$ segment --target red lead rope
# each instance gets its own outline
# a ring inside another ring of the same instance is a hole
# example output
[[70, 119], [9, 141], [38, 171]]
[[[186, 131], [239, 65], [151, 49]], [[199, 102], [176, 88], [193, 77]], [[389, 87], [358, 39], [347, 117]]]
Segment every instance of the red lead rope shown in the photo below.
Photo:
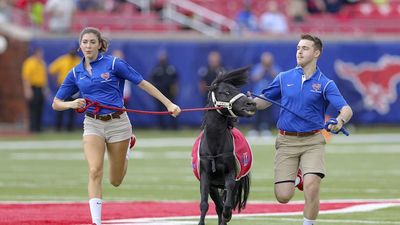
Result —
[[[82, 108], [76, 109], [76, 112], [81, 113], [85, 112], [89, 107], [93, 106], [96, 108], [95, 109], [92, 114], [98, 114], [101, 108], [109, 109], [118, 111], [122, 111], [141, 114], [161, 115], [165, 115], [172, 114], [172, 112], [164, 111], [150, 111], [138, 110], [122, 108], [103, 105], [102, 106], [99, 102], [95, 102], [85, 98], [86, 104], [86, 106]], [[223, 109], [223, 107], [207, 107], [205, 108], [199, 108], [181, 109], [181, 112], [204, 111], [207, 110], [212, 110]]]

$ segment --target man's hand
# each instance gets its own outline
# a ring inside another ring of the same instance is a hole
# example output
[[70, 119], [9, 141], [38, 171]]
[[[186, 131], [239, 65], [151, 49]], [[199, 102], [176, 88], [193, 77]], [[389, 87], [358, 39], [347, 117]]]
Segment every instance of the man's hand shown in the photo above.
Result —
[[341, 130], [344, 124], [344, 121], [339, 119], [338, 121], [336, 118], [330, 118], [325, 124], [325, 126], [324, 126], [327, 131], [336, 134], [338, 134], [340, 130]]
[[249, 91], [248, 90], [247, 95], [248, 98], [253, 100], [256, 104], [257, 111], [258, 110], [262, 110], [267, 108], [271, 106], [273, 104], [263, 99], [255, 97], [253, 99], [252, 96], [255, 96]]

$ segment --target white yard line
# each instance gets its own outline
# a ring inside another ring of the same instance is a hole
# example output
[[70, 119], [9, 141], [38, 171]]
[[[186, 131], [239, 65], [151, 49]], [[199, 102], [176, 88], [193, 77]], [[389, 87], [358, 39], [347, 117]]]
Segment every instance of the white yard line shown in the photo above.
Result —
[[[382, 198], [376, 199], [372, 198], [370, 199], [329, 199], [319, 201], [322, 203], [360, 203], [379, 202], [379, 204], [385, 204], [390, 203], [390, 204], [394, 203], [400, 206], [400, 198], [388, 199], [380, 199]], [[0, 205], [3, 204], [61, 204], [68, 204], [83, 203], [87, 203], [87, 201], [0, 201]], [[144, 202], [148, 202], [169, 203], [190, 203], [192, 202], [197, 203], [197, 201], [185, 200], [145, 200]], [[259, 201], [255, 200], [253, 201], [249, 201], [248, 204], [280, 204], [275, 201]], [[289, 202], [291, 204], [304, 204], [304, 200], [294, 200]], [[136, 202], [134, 201], [117, 201], [111, 200], [107, 203], [119, 203]], [[143, 202], [141, 199], [137, 201]]]
[[[318, 224], [321, 223], [331, 223], [346, 224], [350, 223], [355, 224], [374, 224], [381, 225], [385, 224], [392, 225], [400, 225], [400, 222], [394, 221], [381, 221], [361, 220], [347, 220], [335, 219], [337, 220], [331, 219], [317, 219]], [[288, 218], [245, 218], [245, 220], [258, 221], [256, 220], [269, 221], [281, 221], [296, 222], [300, 222], [304, 221], [302, 219]]]
[[[26, 152], [17, 152], [14, 148], [14, 152], [10, 151], [9, 158], [11, 160], [52, 160], [67, 161], [84, 160], [84, 156], [83, 152], [75, 152], [77, 151], [70, 152], [66, 151], [42, 152], [39, 150], [46, 150], [43, 148], [34, 151]], [[132, 154], [131, 153], [131, 158], [138, 159], [152, 159], [150, 160], [159, 159], [187, 159], [191, 157], [190, 152], [175, 151], [165, 152], [148, 152], [140, 150], [134, 150]], [[327, 154], [352, 154], [356, 153], [371, 154], [385, 154], [400, 153], [400, 148], [397, 146], [393, 146], [385, 147], [385, 149], [380, 149], [375, 146], [370, 146], [367, 148], [356, 148], [347, 150], [347, 146], [345, 150], [336, 148], [327, 150]], [[370, 173], [377, 174], [386, 174], [391, 173], [394, 175], [399, 175], [400, 171], [397, 170], [393, 171], [388, 171], [373, 171]], [[144, 149], [140, 147], [136, 147], [139, 149]], [[0, 151], [7, 151], [5, 150], [0, 150]], [[348, 175], [345, 172], [344, 175]]]
[[[52, 149], [60, 148], [65, 149], [71, 149], [82, 148], [82, 140], [53, 140], [45, 141], [41, 140], [39, 141], [0, 141], [0, 151], [15, 150], [24, 149], [22, 150]], [[367, 134], [359, 135], [355, 134], [348, 137], [341, 135], [333, 136], [331, 143], [334, 144], [400, 144], [400, 134]], [[137, 148], [153, 148], [176, 147], [191, 147], [196, 139], [194, 138], [146, 138], [138, 139]], [[269, 137], [247, 138], [250, 144], [255, 146], [262, 145], [275, 145], [275, 136]]]
[[[127, 221], [127, 222], [120, 223], [122, 222], [116, 223], [106, 223], [102, 222], [105, 224], [120, 225], [191, 225], [198, 224], [197, 220], [194, 221], [160, 221], [134, 222], [132, 223]], [[389, 222], [380, 221], [358, 220], [328, 220], [320, 219], [316, 221], [319, 223], [327, 223], [331, 224], [333, 223], [342, 224], [346, 224], [350, 223], [353, 224], [357, 224], [388, 225], [399, 225], [400, 223], [400, 222], [398, 222], [392, 221], [394, 222], [387, 221]], [[300, 219], [295, 219], [275, 218], [249, 218], [245, 220], [254, 220], [269, 221], [275, 221], [280, 222], [278, 221], [295, 222], [301, 222], [304, 220]]]
[[[186, 225], [193, 224], [194, 220], [198, 219], [198, 216], [186, 216], [182, 217], [172, 217], [150, 218], [123, 219], [103, 221], [104, 224], [121, 225], [164, 225], [175, 224]], [[352, 206], [341, 209], [329, 210], [321, 210], [319, 214], [341, 214], [345, 213], [366, 212], [392, 207], [400, 207], [400, 202], [394, 203], [388, 203], [383, 202], [379, 203], [374, 203], [359, 205]], [[277, 216], [293, 216], [302, 215], [302, 212], [275, 212], [271, 213], [265, 213], [243, 214], [235, 214], [234, 217], [246, 218], [248, 220], [264, 220], [287, 221], [302, 221], [298, 219], [278, 218], [265, 218], [268, 216], [272, 217]], [[335, 222], [340, 223], [348, 223], [371, 224], [376, 224], [380, 225], [385, 224], [400, 224], [400, 222], [390, 221], [385, 222], [383, 221], [357, 220], [338, 220], [322, 219], [317, 222], [326, 223], [331, 223]], [[216, 218], [215, 214], [206, 217], [209, 218]], [[258, 217], [264, 217], [262, 218], [256, 218]], [[363, 200], [359, 202], [366, 201]]]

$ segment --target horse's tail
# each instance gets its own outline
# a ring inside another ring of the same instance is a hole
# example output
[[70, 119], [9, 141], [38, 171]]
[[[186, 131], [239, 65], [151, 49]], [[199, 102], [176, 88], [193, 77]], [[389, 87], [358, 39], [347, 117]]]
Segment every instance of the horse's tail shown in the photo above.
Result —
[[240, 179], [237, 183], [234, 197], [233, 198], [234, 200], [233, 209], [239, 208], [238, 209], [239, 214], [243, 208], [244, 209], [246, 206], [250, 190], [250, 173], [248, 173], [248, 174]]

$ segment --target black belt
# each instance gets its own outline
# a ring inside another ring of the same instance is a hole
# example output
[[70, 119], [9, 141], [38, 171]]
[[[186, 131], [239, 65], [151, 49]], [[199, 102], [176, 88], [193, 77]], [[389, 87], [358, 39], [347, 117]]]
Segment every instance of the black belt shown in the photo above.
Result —
[[104, 121], [107, 121], [113, 119], [119, 119], [120, 117], [124, 112], [122, 111], [118, 111], [110, 114], [102, 115], [98, 115], [87, 112], [86, 115], [87, 116], [92, 118], [97, 119]]
[[292, 132], [281, 130], [279, 130], [279, 133], [283, 135], [294, 136], [302, 137], [309, 136], [313, 135], [320, 132], [320, 130], [315, 130], [308, 132]]

